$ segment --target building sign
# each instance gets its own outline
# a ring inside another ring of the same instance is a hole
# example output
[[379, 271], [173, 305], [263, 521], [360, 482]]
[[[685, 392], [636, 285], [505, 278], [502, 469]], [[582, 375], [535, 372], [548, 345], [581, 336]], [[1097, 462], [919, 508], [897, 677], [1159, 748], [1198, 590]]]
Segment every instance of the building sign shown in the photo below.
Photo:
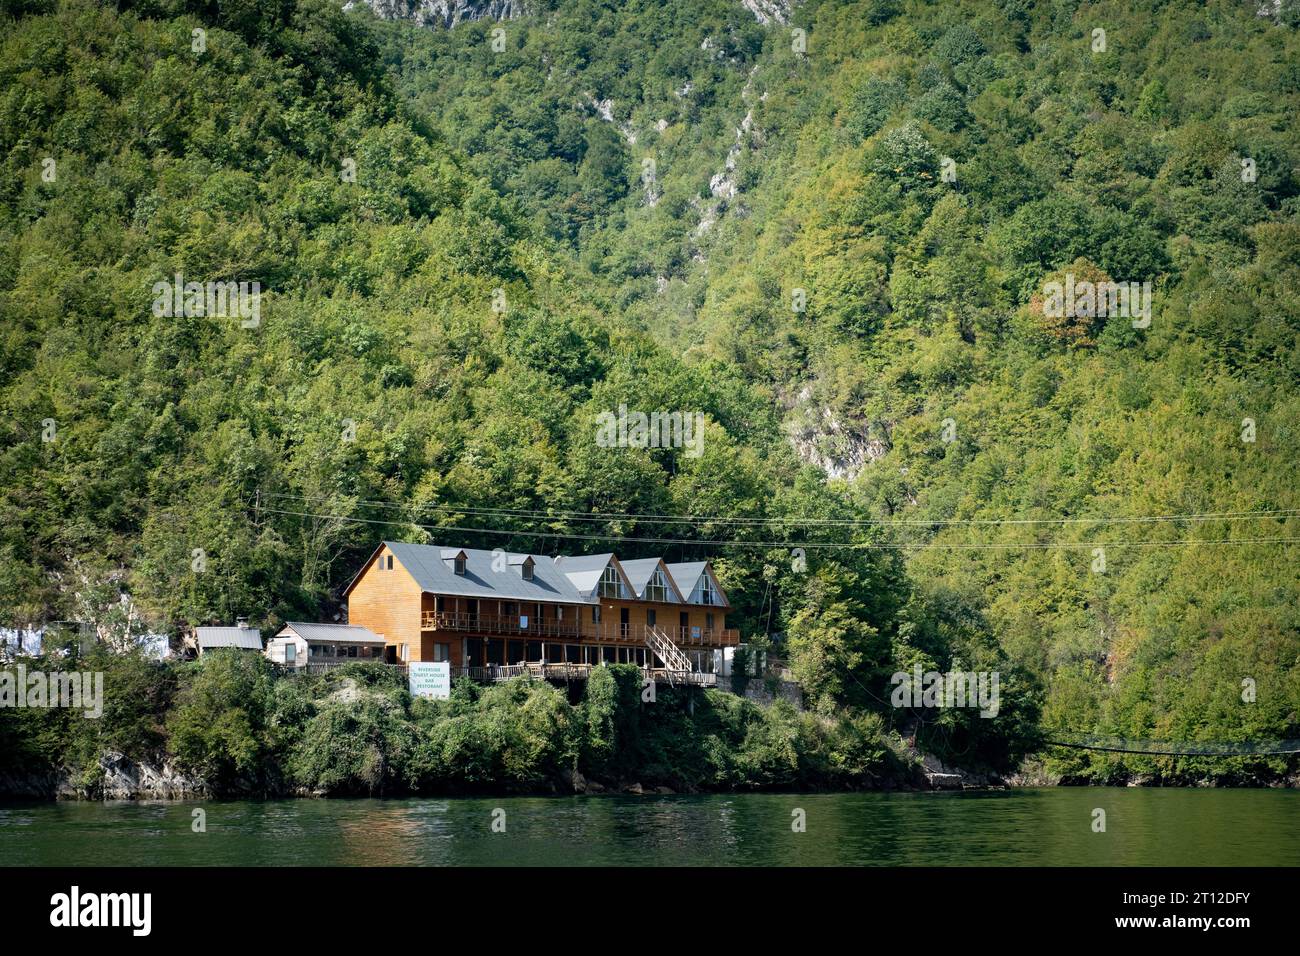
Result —
[[409, 689], [412, 696], [433, 699], [448, 699], [450, 695], [450, 662], [411, 662], [408, 666]]

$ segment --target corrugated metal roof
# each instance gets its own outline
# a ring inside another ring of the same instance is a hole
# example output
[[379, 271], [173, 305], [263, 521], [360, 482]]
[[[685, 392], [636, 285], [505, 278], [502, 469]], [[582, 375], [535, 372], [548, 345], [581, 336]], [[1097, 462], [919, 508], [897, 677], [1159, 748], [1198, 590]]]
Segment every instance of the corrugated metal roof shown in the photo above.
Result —
[[195, 628], [196, 640], [200, 650], [228, 647], [262, 650], [260, 629], [229, 626], [206, 626]]
[[299, 622], [288, 622], [276, 636], [283, 636], [286, 631], [291, 631], [308, 642], [371, 644], [383, 645], [386, 641], [369, 629], [361, 626], [323, 623]]
[[[479, 549], [447, 549], [436, 546], [384, 541], [386, 545], [416, 581], [422, 590], [433, 593], [468, 597], [578, 604], [590, 603], [550, 557], [535, 554], [533, 580], [525, 580], [520, 572], [520, 564], [510, 565], [508, 553], [506, 566], [500, 571], [493, 569], [493, 552]], [[466, 557], [466, 575], [455, 575], [452, 556], [463, 552]]]

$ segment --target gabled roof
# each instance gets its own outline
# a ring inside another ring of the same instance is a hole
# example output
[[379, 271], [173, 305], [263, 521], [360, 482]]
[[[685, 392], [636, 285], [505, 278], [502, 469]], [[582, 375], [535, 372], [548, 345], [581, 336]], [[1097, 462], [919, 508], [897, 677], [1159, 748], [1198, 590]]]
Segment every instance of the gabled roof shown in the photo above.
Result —
[[709, 563], [705, 561], [696, 562], [667, 564], [668, 569], [679, 589], [683, 594], [688, 596], [694, 589], [705, 569]]
[[[589, 603], [550, 557], [539, 555], [507, 554], [507, 568], [494, 570], [494, 552], [480, 549], [446, 549], [435, 546], [387, 541], [383, 542], [424, 592], [479, 598], [578, 604]], [[509, 567], [510, 559], [517, 558], [521, 561], [530, 555], [534, 561], [533, 579], [527, 580]], [[466, 557], [466, 574], [456, 575], [450, 559], [460, 554]]]
[[624, 562], [620, 562], [636, 597], [643, 599], [645, 590], [656, 569], [662, 568], [664, 572], [664, 577], [668, 585], [677, 595], [677, 601], [683, 601], [681, 592], [661, 558], [646, 558]]
[[329, 624], [302, 622], [287, 622], [285, 626], [277, 633], [276, 637], [281, 637], [287, 634], [294, 634], [308, 642], [327, 643], [345, 643], [385, 645], [385, 640], [367, 628], [355, 625]]
[[[708, 561], [667, 564], [669, 571], [684, 597], [686, 603], [702, 606], [728, 608], [729, 602], [725, 593], [719, 585]], [[696, 599], [696, 590], [701, 578], [707, 574], [719, 597], [719, 603], [715, 605], [706, 605]]]
[[196, 643], [201, 650], [229, 647], [247, 649], [262, 650], [260, 630], [255, 628], [243, 628], [235, 626], [204, 626], [195, 628]]
[[[555, 557], [534, 553], [504, 553], [505, 561], [499, 560], [497, 551], [456, 548], [389, 541], [380, 543], [343, 592], [347, 595], [385, 547], [422, 591], [434, 594], [475, 598], [578, 604], [599, 604], [598, 585], [607, 567], [614, 566], [630, 599], [644, 599], [645, 590], [656, 569], [662, 569], [667, 583], [675, 597], [672, 602], [727, 609], [730, 605], [707, 561], [668, 564], [656, 557], [621, 562], [614, 553]], [[708, 574], [719, 596], [719, 604], [707, 605], [693, 599], [701, 577]], [[528, 560], [533, 562], [532, 580], [525, 579], [519, 570]], [[456, 575], [454, 558], [464, 556], [466, 574]]]
[[612, 552], [587, 556], [557, 556], [553, 562], [567, 578], [583, 598], [595, 600], [595, 592], [606, 569], [612, 562], [630, 596], [633, 589], [622, 566]]

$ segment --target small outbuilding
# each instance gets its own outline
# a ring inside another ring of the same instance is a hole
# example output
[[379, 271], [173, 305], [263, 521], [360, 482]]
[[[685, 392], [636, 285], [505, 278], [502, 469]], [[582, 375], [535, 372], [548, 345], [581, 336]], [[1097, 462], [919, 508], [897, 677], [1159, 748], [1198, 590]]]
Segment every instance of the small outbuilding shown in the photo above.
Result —
[[260, 629], [248, 627], [246, 619], [237, 619], [235, 626], [203, 626], [195, 628], [194, 637], [195, 648], [200, 656], [216, 649], [231, 648], [261, 652], [263, 647]]
[[288, 622], [268, 643], [266, 654], [271, 661], [285, 666], [298, 668], [311, 664], [338, 664], [353, 660], [381, 661], [384, 655], [385, 640], [367, 628], [353, 625]]

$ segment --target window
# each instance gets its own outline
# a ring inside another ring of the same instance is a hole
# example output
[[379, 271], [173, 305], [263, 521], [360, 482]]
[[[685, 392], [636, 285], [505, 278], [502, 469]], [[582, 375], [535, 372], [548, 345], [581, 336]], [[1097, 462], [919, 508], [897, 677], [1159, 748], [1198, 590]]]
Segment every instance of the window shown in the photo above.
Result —
[[621, 579], [616, 568], [611, 563], [604, 570], [599, 583], [599, 594], [604, 597], [623, 597], [623, 591]]
[[653, 609], [647, 609], [647, 625], [650, 627], [655, 627], [656, 623], [656, 611]]
[[433, 646], [433, 661], [438, 662], [445, 662], [450, 660], [450, 644], [446, 643], [435, 643]]
[[457, 556], [454, 561], [454, 573], [463, 576], [466, 574], [466, 560], [464, 556]]
[[599, 623], [601, 619], [601, 609], [599, 605], [591, 607], [591, 619], [593, 623]]
[[701, 603], [707, 605], [716, 605], [720, 603], [711, 577], [706, 572], [703, 576], [700, 591], [701, 599]]
[[645, 589], [644, 600], [663, 602], [669, 602], [669, 588], [661, 569], [655, 571]]
[[534, 574], [534, 564], [530, 558], [522, 564], [522, 576], [524, 581], [532, 581]]
[[706, 627], [710, 629], [714, 628], [714, 615], [711, 611], [706, 614]]

